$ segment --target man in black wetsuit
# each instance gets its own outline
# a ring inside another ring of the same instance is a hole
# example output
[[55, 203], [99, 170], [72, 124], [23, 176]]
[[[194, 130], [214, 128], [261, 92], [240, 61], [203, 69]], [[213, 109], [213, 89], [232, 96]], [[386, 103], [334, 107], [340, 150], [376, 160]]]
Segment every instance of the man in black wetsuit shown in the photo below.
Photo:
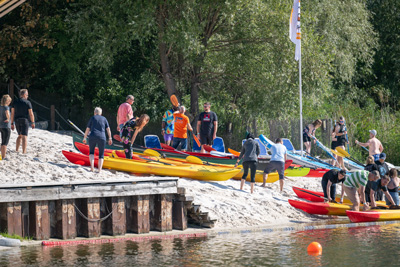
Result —
[[16, 128], [18, 135], [16, 142], [16, 151], [18, 152], [19, 148], [22, 142], [22, 151], [25, 155], [27, 146], [27, 139], [29, 126], [30, 124], [33, 130], [35, 127], [34, 116], [31, 102], [27, 100], [29, 95], [27, 89], [20, 89], [20, 99], [16, 100], [13, 104], [11, 110], [11, 129], [13, 130]]

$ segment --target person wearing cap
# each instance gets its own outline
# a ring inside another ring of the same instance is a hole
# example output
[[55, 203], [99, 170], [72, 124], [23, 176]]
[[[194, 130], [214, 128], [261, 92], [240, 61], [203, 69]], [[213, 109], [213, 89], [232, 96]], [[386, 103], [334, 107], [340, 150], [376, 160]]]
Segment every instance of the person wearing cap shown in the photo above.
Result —
[[357, 144], [364, 147], [369, 147], [369, 155], [373, 156], [375, 161], [379, 160], [379, 157], [383, 150], [384, 149], [381, 142], [376, 138], [377, 132], [376, 130], [371, 130], [369, 131], [370, 135], [370, 139], [365, 143], [362, 143], [357, 140], [354, 142]]
[[332, 169], [324, 174], [322, 178], [321, 183], [323, 189], [324, 195], [324, 197], [328, 199], [329, 202], [337, 202], [335, 201], [336, 189], [336, 184], [341, 183], [342, 183], [341, 199], [339, 203], [343, 203], [344, 193], [343, 182], [345, 181], [346, 177], [346, 172], [347, 171], [343, 170]]
[[[375, 161], [375, 163], [377, 166], [378, 172], [379, 172], [381, 177], [383, 177], [389, 173], [389, 167], [385, 161], [386, 157], [386, 155], [385, 153], [381, 153], [379, 156], [379, 160]], [[383, 198], [383, 193], [386, 191], [382, 190], [378, 190], [377, 192], [376, 190], [376, 199], [378, 200], [382, 200]]]
[[132, 105], [134, 102], [134, 96], [132, 95], [128, 95], [126, 98], [126, 102], [123, 103], [119, 106], [117, 114], [117, 129], [121, 136], [123, 125], [128, 121], [133, 118], [133, 114]]

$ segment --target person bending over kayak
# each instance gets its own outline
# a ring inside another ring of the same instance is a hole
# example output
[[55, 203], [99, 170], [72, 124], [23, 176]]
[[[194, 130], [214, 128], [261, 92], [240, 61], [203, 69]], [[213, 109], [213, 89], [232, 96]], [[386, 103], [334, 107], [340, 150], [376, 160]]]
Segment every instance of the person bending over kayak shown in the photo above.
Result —
[[369, 207], [365, 199], [365, 188], [368, 181], [374, 181], [380, 177], [378, 171], [374, 171], [370, 172], [364, 170], [360, 170], [352, 173], [351, 175], [347, 177], [343, 184], [344, 184], [344, 190], [347, 196], [352, 203], [353, 204], [351, 210], [359, 211], [360, 201], [360, 197], [363, 204], [364, 202], [364, 210], [367, 210]]
[[376, 138], [377, 132], [376, 130], [371, 130], [369, 131], [370, 135], [370, 139], [365, 143], [362, 143], [357, 140], [354, 142], [357, 144], [364, 147], [369, 147], [369, 155], [373, 156], [375, 161], [379, 161], [379, 157], [383, 150], [384, 149], [380, 141]]
[[[389, 193], [393, 200], [395, 204], [396, 205], [400, 205], [400, 202], [398, 188], [400, 183], [400, 179], [398, 177], [398, 173], [396, 169], [394, 168], [392, 168], [389, 172], [390, 181], [387, 186], [388, 190]], [[388, 198], [387, 200], [386, 198], [386, 204], [388, 205], [391, 203]]]
[[132, 159], [132, 146], [136, 138], [138, 133], [143, 130], [143, 129], [147, 124], [149, 122], [150, 118], [147, 114], [142, 114], [140, 118], [136, 120], [136, 118], [132, 118], [126, 122], [122, 128], [121, 138], [121, 142], [123, 143], [124, 152], [127, 159]]
[[324, 197], [328, 199], [329, 202], [337, 202], [335, 201], [336, 189], [336, 184], [341, 183], [342, 183], [342, 190], [340, 203], [343, 203], [344, 192], [343, 183], [345, 181], [346, 177], [346, 171], [344, 170], [340, 170], [332, 169], [324, 174], [322, 178], [321, 183], [323, 189], [324, 195]]
[[280, 189], [281, 193], [283, 191], [284, 179], [284, 166], [287, 159], [287, 150], [283, 143], [282, 139], [278, 138], [277, 140], [276, 138], [276, 144], [272, 145], [270, 149], [272, 153], [270, 161], [267, 165], [264, 171], [263, 178], [263, 182], [262, 187], [265, 187], [268, 174], [276, 170], [277, 171], [279, 175]]
[[[303, 130], [303, 141], [305, 146], [305, 150], [309, 155], [311, 151], [311, 138], [315, 138], [315, 130], [319, 128], [322, 124], [322, 120], [318, 119], [313, 122], [313, 123], [306, 126]], [[314, 145], [316, 141], [314, 139]]]
[[374, 195], [375, 195], [375, 192], [381, 191], [385, 194], [386, 198], [391, 204], [392, 205], [396, 205], [388, 191], [387, 186], [390, 181], [390, 177], [386, 175], [384, 176], [382, 176], [382, 178], [372, 182], [367, 185], [370, 187], [370, 197], [371, 203], [370, 201], [371, 207], [371, 208], [375, 208], [377, 207]]
[[248, 171], [250, 167], [251, 187], [251, 193], [253, 193], [255, 180], [255, 176], [257, 168], [258, 156], [260, 153], [260, 148], [258, 142], [254, 140], [253, 134], [249, 133], [248, 133], [246, 137], [247, 141], [243, 144], [241, 152], [235, 166], [236, 167], [241, 159], [243, 158], [243, 175], [241, 181], [240, 190], [243, 190], [243, 187], [246, 179], [248, 175]]

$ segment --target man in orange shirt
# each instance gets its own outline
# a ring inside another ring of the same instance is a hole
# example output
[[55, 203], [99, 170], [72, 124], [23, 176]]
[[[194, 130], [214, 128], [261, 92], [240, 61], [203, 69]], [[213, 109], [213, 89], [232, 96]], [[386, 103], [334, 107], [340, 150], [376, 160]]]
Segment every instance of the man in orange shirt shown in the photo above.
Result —
[[191, 130], [189, 131], [193, 131], [193, 130], [190, 124], [189, 118], [185, 115], [184, 114], [186, 110], [184, 106], [181, 106], [178, 111], [175, 111], [173, 115], [174, 117], [174, 129], [173, 144], [173, 148], [177, 149], [180, 143], [181, 145], [181, 149], [182, 151], [186, 151], [187, 145], [187, 129]]

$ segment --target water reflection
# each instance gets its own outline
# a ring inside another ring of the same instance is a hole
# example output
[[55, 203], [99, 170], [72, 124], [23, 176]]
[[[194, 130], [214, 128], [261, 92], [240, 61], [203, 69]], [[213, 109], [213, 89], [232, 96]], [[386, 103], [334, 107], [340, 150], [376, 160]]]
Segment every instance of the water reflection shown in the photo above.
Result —
[[[100, 265], [115, 266], [131, 266], [135, 265], [150, 266], [213, 266], [218, 265], [241, 266], [329, 266], [338, 265], [366, 266], [375, 265], [381, 266], [388, 265], [396, 265], [400, 252], [398, 248], [400, 244], [400, 225], [391, 225], [306, 231], [244, 234], [228, 235], [207, 238], [165, 239], [139, 242], [127, 241], [101, 244], [75, 245], [60, 247], [26, 247], [4, 251], [0, 251], [0, 266], [96, 266]], [[313, 241], [317, 241], [322, 245], [323, 249], [322, 255], [312, 256], [307, 254], [306, 247]]]

